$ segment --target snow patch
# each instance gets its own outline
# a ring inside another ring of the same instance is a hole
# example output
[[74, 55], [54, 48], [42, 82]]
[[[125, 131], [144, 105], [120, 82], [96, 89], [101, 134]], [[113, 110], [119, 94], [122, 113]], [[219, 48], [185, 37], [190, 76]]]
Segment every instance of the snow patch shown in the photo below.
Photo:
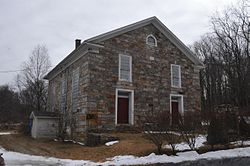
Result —
[[[142, 165], [146, 164], [167, 163], [177, 163], [187, 161], [191, 161], [203, 159], [211, 160], [218, 159], [226, 158], [241, 157], [250, 157], [250, 147], [230, 149], [228, 150], [224, 150], [209, 152], [203, 154], [199, 154], [195, 151], [179, 152], [176, 156], [158, 155], [152, 153], [147, 156], [139, 157], [131, 155], [116, 156], [112, 158], [107, 158], [106, 162], [94, 162], [86, 160], [79, 160], [61, 159], [57, 158], [40, 156], [30, 155], [15, 152], [7, 151], [0, 147], [0, 153], [4, 154], [3, 156], [7, 165], [51, 165], [72, 166], [79, 165], [83, 166], [112, 165]], [[200, 148], [206, 140], [206, 136], [198, 136], [196, 142], [196, 146]], [[183, 145], [178, 143], [179, 149], [183, 149], [188, 148]], [[112, 141], [106, 143], [111, 144], [118, 143], [118, 141]], [[245, 141], [248, 143], [250, 141]]]
[[[204, 144], [207, 140], [206, 141], [206, 136], [204, 135], [200, 135], [196, 138], [195, 147], [195, 148], [199, 148], [203, 146], [204, 146]], [[186, 142], [181, 142], [183, 143], [176, 144], [176, 150], [181, 151], [187, 150], [191, 150], [189, 146]], [[169, 145], [165, 145], [164, 148], [172, 149], [171, 148], [171, 146]]]
[[229, 158], [236, 157], [249, 157], [250, 155], [250, 147], [246, 147], [248, 148], [239, 148], [227, 150], [223, 150], [212, 152], [205, 153], [200, 155], [196, 152], [192, 151], [177, 153], [177, 156], [157, 155], [153, 153], [147, 156], [141, 157], [136, 157], [131, 155], [123, 156], [116, 156], [111, 159], [110, 160], [103, 163], [99, 163], [97, 164], [104, 165], [142, 165], [146, 164], [165, 163], [177, 163], [187, 161], [192, 161], [202, 159], [206, 159], [210, 160], [215, 159]]
[[[85, 144], [84, 143], [72, 140], [68, 140], [66, 139], [62, 141], [67, 142], [71, 142], [75, 144], [80, 144], [78, 145], [84, 146]], [[55, 140], [54, 139], [54, 141], [55, 141]], [[57, 139], [57, 141], [58, 141], [58, 140]]]
[[107, 161], [103, 162], [94, 162], [86, 160], [79, 160], [61, 159], [50, 157], [37, 156], [24, 154], [13, 152], [7, 151], [0, 147], [0, 153], [4, 153], [3, 157], [4, 157], [7, 165], [29, 164], [32, 165], [60, 165], [64, 166], [85, 165], [91, 165], [95, 166], [100, 165], [137, 165], [161, 163], [176, 163], [186, 161], [192, 161], [202, 159], [210, 159], [208, 160], [217, 159], [237, 157], [250, 157], [250, 147], [246, 148], [239, 148], [227, 150], [223, 150], [205, 153], [200, 155], [194, 151], [183, 152], [177, 153], [177, 156], [157, 155], [153, 153], [147, 156], [142, 157], [138, 157], [131, 155], [120, 156], [116, 156], [112, 158], [107, 159]]
[[[237, 141], [233, 142], [230, 142], [230, 144], [240, 146], [242, 145], [242, 141]], [[243, 146], [250, 146], [250, 141], [243, 141]]]
[[0, 135], [8, 135], [12, 134], [12, 132], [0, 132]]
[[174, 131], [166, 131], [168, 132], [164, 131], [144, 131], [145, 134], [166, 134], [166, 133], [175, 135], [180, 136], [181, 136], [181, 133]]
[[104, 144], [107, 146], [111, 146], [117, 143], [119, 143], [119, 141], [111, 141]]

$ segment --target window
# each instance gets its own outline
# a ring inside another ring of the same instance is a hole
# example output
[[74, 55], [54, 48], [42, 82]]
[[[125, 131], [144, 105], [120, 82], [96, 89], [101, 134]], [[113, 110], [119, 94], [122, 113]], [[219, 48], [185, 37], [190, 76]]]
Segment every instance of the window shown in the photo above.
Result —
[[179, 65], [173, 65], [172, 63], [171, 68], [171, 85], [172, 87], [176, 87], [180, 88], [181, 86], [181, 69]]
[[51, 89], [52, 92], [50, 96], [51, 98], [50, 102], [51, 100], [51, 111], [56, 111], [54, 110], [55, 108], [55, 104], [56, 92], [56, 88], [54, 83], [51, 83], [51, 87], [52, 91]]
[[64, 113], [65, 112], [66, 104], [66, 86], [65, 79], [62, 79], [61, 82], [61, 109], [60, 107], [61, 111], [62, 112]]
[[146, 39], [146, 44], [148, 44], [150, 46], [157, 46], [157, 41], [155, 37], [151, 34], [152, 35], [148, 35]]
[[77, 111], [78, 103], [78, 97], [79, 81], [79, 68], [77, 68], [77, 69], [73, 71], [72, 78], [72, 111], [75, 112]]
[[131, 56], [123, 55], [119, 55], [119, 80], [132, 82], [132, 58]]

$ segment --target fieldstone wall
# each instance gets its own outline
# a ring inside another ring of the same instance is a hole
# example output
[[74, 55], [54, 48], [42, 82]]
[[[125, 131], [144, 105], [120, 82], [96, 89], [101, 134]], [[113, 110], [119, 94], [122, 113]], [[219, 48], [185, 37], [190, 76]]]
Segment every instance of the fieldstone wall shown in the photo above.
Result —
[[[81, 58], [64, 70], [53, 79], [49, 81], [49, 97], [48, 102], [49, 100], [50, 111], [58, 111], [61, 113], [61, 117], [64, 122], [63, 125], [66, 130], [66, 137], [73, 139], [77, 138], [79, 140], [83, 140], [86, 134], [86, 121], [87, 103], [88, 85], [90, 81], [89, 69], [88, 64], [88, 54], [87, 54]], [[75, 112], [72, 111], [72, 75], [74, 70], [78, 68], [79, 66], [79, 87], [77, 107], [77, 111]], [[62, 93], [61, 88], [61, 82], [63, 78], [66, 83], [66, 99], [65, 112], [61, 112], [61, 97]]]
[[[192, 62], [175, 46], [160, 32], [152, 25], [149, 25], [142, 28], [123, 34], [100, 43], [97, 43], [104, 45], [104, 49], [100, 49], [100, 53], [95, 55], [91, 54], [89, 57], [89, 68], [91, 77], [89, 91], [90, 91], [89, 96], [90, 107], [88, 107], [88, 111], [99, 115], [98, 116], [96, 127], [106, 130], [111, 130], [115, 128], [115, 94], [116, 88], [118, 88], [134, 90], [134, 103], [135, 127], [138, 123], [138, 116], [145, 112], [149, 111], [149, 104], [153, 104], [154, 110], [156, 111], [161, 110], [170, 111], [170, 94], [182, 94], [184, 98], [184, 104], [185, 112], [190, 111], [200, 111], [200, 96], [199, 73], [199, 69], [195, 68]], [[132, 56], [132, 83], [126, 82], [122, 82], [118, 80], [118, 74], [119, 54], [123, 54]], [[181, 65], [182, 88], [171, 88], [171, 64]], [[149, 34], [153, 34], [157, 40], [157, 47], [146, 45], [146, 38]]]
[[[90, 51], [85, 55], [51, 80], [49, 88], [49, 104], [52, 111], [60, 111], [61, 79], [66, 79], [67, 84], [67, 95], [65, 119], [70, 122], [69, 126], [70, 136], [82, 140], [86, 135], [86, 131], [93, 131], [97, 132], [102, 131], [113, 130], [116, 128], [115, 123], [115, 109], [116, 89], [119, 88], [123, 89], [134, 90], [134, 119], [135, 127], [138, 123], [138, 116], [150, 110], [149, 104], [152, 104], [155, 111], [161, 110], [166, 111], [170, 111], [170, 94], [182, 94], [184, 98], [184, 106], [185, 112], [192, 111], [200, 111], [200, 98], [199, 71], [187, 57], [160, 32], [153, 26], [153, 25], [150, 25], [131, 31], [96, 44], [102, 44], [105, 47], [98, 50]], [[123, 54], [132, 56], [132, 82], [122, 82], [118, 80], [119, 66], [119, 54]], [[73, 113], [71, 108], [72, 102], [71, 96], [72, 90], [72, 73], [78, 66], [80, 70], [78, 102], [78, 107], [77, 112]], [[176, 64], [181, 66], [181, 72], [182, 88], [171, 88], [171, 64]], [[157, 47], [146, 45], [146, 37], [151, 34], [157, 38]]]

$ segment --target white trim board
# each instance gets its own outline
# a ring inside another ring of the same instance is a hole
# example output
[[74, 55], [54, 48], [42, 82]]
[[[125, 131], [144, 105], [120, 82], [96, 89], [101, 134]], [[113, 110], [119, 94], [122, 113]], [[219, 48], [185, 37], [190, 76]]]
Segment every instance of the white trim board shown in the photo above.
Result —
[[[132, 82], [132, 56], [123, 54], [119, 54], [119, 62], [118, 66], [119, 65], [118, 69], [119, 71], [118, 70], [119, 76], [119, 81], [123, 81]], [[130, 58], [129, 59], [129, 69], [130, 67], [129, 71], [130, 70], [129, 80], [121, 79], [121, 58], [122, 56]]]
[[115, 94], [116, 92], [115, 97], [115, 125], [120, 125], [117, 123], [117, 119], [118, 105], [118, 100], [119, 94], [118, 96], [119, 91], [124, 92], [128, 92], [130, 93], [129, 98], [129, 123], [130, 125], [134, 125], [134, 90], [124, 89], [117, 88]]
[[167, 38], [178, 48], [196, 65], [202, 67], [200, 68], [204, 68], [204, 65], [194, 53], [179, 39], [156, 17], [154, 16], [149, 18], [148, 18], [126, 26], [107, 32], [85, 40], [85, 42], [91, 42], [96, 43], [101, 42], [103, 41], [119, 35], [125, 33], [139, 28], [150, 24], [154, 25], [158, 30], [164, 34], [166, 38]]
[[[169, 99], [170, 103], [170, 124], [172, 124], [172, 102], [172, 97], [176, 97], [180, 98], [180, 102], [182, 103], [178, 103], [178, 107], [181, 109], [179, 111], [183, 117], [184, 113], [184, 104], [183, 95], [177, 94], [170, 94], [170, 101]], [[177, 101], [175, 100], [173, 100], [173, 101]]]
[[[170, 68], [171, 72], [171, 87], [177, 88], [181, 88], [182, 86], [181, 72], [181, 66], [176, 64], [171, 64], [171, 70]], [[177, 66], [179, 69], [178, 76], [179, 74], [179, 85], [178, 86], [174, 86], [173, 83], [173, 73], [172, 68], [173, 66]]]

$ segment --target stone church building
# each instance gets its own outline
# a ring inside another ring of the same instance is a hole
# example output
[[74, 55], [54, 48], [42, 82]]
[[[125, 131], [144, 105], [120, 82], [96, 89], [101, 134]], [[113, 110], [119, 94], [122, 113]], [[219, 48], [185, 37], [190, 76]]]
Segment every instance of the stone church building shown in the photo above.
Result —
[[79, 40], [74, 41], [76, 48], [53, 69], [46, 75], [45, 79], [49, 80], [49, 96], [48, 100], [50, 112], [59, 112], [63, 117], [63, 124], [67, 129], [70, 134], [77, 138], [84, 138], [86, 131], [93, 129], [100, 130], [113, 130], [118, 126], [134, 126], [138, 125], [138, 116], [150, 109], [149, 105], [153, 106], [154, 111], [160, 110], [170, 112], [171, 116], [171, 123], [176, 123], [176, 114], [184, 114], [190, 111], [200, 111], [200, 91], [199, 70], [205, 65], [156, 17], [152, 17], [83, 41]]

